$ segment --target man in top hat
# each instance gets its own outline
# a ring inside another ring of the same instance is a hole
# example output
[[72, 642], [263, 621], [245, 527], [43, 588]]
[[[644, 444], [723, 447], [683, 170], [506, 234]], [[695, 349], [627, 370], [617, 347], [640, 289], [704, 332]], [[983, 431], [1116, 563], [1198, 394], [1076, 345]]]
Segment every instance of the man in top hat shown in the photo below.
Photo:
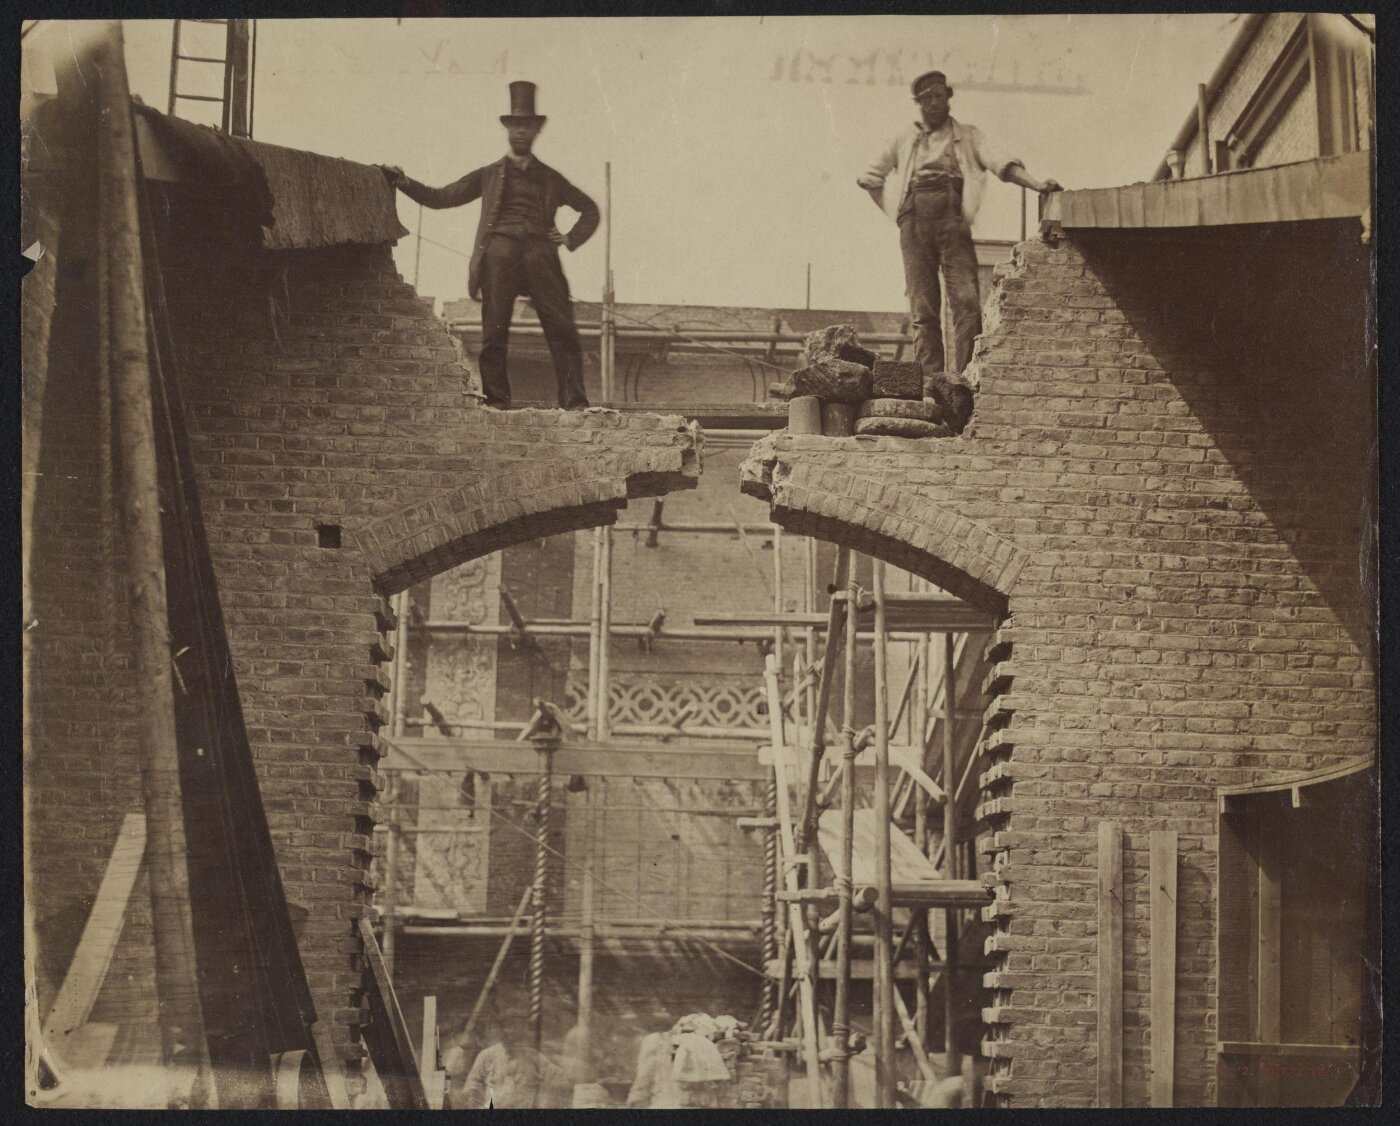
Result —
[[[508, 410], [512, 399], [506, 363], [509, 332], [516, 298], [523, 293], [530, 297], [544, 332], [554, 365], [560, 406], [568, 410], [586, 409], [581, 343], [573, 317], [568, 284], [559, 261], [558, 246], [576, 250], [592, 235], [599, 223], [599, 209], [592, 199], [532, 154], [533, 144], [547, 118], [535, 112], [535, 83], [520, 81], [510, 83], [511, 112], [499, 118], [507, 130], [510, 151], [500, 160], [471, 172], [445, 187], [432, 188], [410, 178], [394, 165], [382, 168], [392, 184], [417, 203], [436, 209], [460, 206], [482, 198], [482, 211], [470, 261], [468, 289], [471, 297], [482, 301], [482, 342], [479, 365], [487, 407]], [[567, 234], [559, 232], [554, 217], [561, 203], [580, 213], [578, 221]]]
[[949, 103], [954, 91], [941, 71], [931, 71], [914, 80], [912, 92], [921, 117], [901, 131], [857, 181], [898, 226], [913, 326], [916, 359], [934, 372], [943, 372], [945, 364], [941, 321], [939, 269], [941, 265], [953, 322], [956, 376], [962, 372], [971, 358], [974, 342], [982, 327], [976, 256], [970, 229], [980, 207], [986, 172], [1039, 193], [1062, 190], [1057, 181], [1040, 181], [1029, 175], [1020, 160], [995, 147], [978, 129], [950, 117]]

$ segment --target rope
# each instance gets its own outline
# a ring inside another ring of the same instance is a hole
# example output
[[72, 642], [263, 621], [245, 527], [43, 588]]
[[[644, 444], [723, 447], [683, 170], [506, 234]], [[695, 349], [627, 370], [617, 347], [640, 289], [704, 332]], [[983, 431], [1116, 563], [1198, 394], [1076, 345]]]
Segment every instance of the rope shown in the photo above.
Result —
[[[770, 830], [765, 833], [764, 848], [764, 867], [762, 911], [762, 948], [765, 965], [777, 957], [776, 903], [777, 879], [777, 855], [778, 845], [776, 832]], [[777, 983], [765, 974], [758, 1027], [767, 1028], [771, 1022], [777, 997]], [[766, 785], [764, 804], [765, 817], [776, 817], [777, 777], [770, 777]]]

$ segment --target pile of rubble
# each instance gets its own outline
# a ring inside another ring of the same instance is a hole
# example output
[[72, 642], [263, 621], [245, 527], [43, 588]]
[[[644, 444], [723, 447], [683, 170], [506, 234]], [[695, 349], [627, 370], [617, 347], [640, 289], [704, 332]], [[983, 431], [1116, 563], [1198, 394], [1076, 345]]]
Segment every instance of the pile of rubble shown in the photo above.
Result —
[[913, 438], [949, 437], [961, 433], [973, 413], [973, 390], [966, 382], [916, 362], [880, 359], [862, 344], [853, 326], [842, 324], [819, 329], [805, 338], [806, 366], [791, 373], [786, 383], [770, 386], [770, 395], [789, 402], [789, 432], [831, 436], [874, 435]]

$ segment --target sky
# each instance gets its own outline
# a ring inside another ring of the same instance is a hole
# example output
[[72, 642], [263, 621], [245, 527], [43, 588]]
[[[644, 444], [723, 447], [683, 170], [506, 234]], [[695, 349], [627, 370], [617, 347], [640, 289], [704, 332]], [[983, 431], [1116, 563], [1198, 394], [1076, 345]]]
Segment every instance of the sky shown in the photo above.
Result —
[[[1149, 178], [1235, 32], [1239, 18], [1220, 13], [1159, 15], [741, 17], [258, 20], [253, 134], [255, 139], [364, 162], [398, 164], [417, 180], [440, 186], [500, 157], [507, 147], [498, 116], [508, 110], [508, 82], [525, 78], [539, 85], [537, 109], [550, 118], [534, 151], [603, 206], [606, 164], [611, 166], [612, 262], [618, 301], [802, 308], [810, 262], [812, 308], [898, 311], [905, 301], [896, 229], [854, 180], [915, 112], [908, 83], [925, 69], [943, 69], [954, 87], [953, 116], [977, 125], [1041, 179], [1053, 178], [1070, 188], [1125, 184]], [[462, 297], [480, 205], [423, 213], [419, 246], [419, 207], [400, 195], [399, 216], [412, 233], [395, 248], [399, 269], [422, 293], [442, 300]], [[172, 21], [123, 21], [131, 88], [149, 105], [166, 108]], [[973, 233], [981, 239], [1020, 238], [1020, 189], [993, 181]], [[602, 231], [563, 262], [576, 298], [597, 300], [603, 287], [604, 239]], [[44, 87], [43, 52], [60, 48], [71, 28], [53, 21], [26, 37], [25, 83]], [[186, 51], [222, 55], [218, 30], [186, 23]], [[219, 67], [209, 67], [206, 83], [217, 91]]]

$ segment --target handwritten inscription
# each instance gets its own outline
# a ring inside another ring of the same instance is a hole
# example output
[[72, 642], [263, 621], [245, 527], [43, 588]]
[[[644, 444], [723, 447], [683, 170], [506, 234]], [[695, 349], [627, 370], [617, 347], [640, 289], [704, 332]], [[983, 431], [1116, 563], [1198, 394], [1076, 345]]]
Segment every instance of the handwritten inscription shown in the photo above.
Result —
[[967, 64], [953, 51], [912, 50], [901, 48], [890, 50], [877, 48], [862, 56], [843, 51], [819, 53], [802, 48], [775, 58], [769, 80], [829, 85], [904, 86], [927, 70], [944, 69], [956, 89], [1071, 95], [1091, 94], [1085, 75], [1068, 69], [1057, 61], [1026, 69], [1017, 61]]
[[[441, 39], [431, 47], [419, 47], [419, 53], [427, 63], [428, 73], [459, 74], [505, 74], [508, 70], [508, 50], [503, 50], [493, 58], [482, 56], [477, 58], [463, 57], [452, 50], [452, 45], [447, 39]], [[407, 73], [401, 69], [400, 73]]]

